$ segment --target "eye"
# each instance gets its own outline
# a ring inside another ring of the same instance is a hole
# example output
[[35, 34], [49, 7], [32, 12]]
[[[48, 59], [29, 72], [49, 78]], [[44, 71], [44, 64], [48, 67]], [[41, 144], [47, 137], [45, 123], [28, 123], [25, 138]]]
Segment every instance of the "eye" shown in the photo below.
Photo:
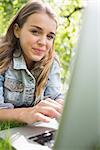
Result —
[[52, 35], [47, 35], [48, 40], [53, 40], [54, 38], [54, 36]]
[[34, 35], [38, 36], [40, 33], [38, 30], [35, 29], [31, 31], [33, 35]]

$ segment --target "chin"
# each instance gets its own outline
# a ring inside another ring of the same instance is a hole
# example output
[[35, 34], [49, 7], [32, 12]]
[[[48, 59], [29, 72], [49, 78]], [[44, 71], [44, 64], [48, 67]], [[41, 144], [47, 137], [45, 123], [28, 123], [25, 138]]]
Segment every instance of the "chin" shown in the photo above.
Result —
[[36, 57], [32, 59], [32, 60], [36, 62], [40, 61], [43, 57]]

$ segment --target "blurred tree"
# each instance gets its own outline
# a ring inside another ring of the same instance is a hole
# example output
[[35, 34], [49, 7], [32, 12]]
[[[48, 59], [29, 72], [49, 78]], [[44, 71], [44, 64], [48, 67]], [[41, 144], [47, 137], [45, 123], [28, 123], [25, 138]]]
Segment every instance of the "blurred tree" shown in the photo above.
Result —
[[26, 0], [0, 0], [0, 28], [1, 26], [0, 31], [1, 35], [5, 33], [6, 30], [9, 25], [12, 18], [22, 5], [26, 3], [28, 1]]
[[[58, 17], [58, 27], [57, 34], [55, 42], [55, 47], [56, 51], [58, 54], [60, 59], [61, 65], [62, 70], [61, 71], [62, 82], [64, 82], [66, 75], [68, 72], [69, 63], [71, 58], [73, 49], [76, 45], [78, 39], [80, 27], [81, 22], [82, 18], [81, 20], [83, 5], [83, 0], [44, 0], [45, 2], [49, 2], [50, 4], [54, 9], [55, 10]], [[6, 29], [10, 22], [10, 20], [21, 6], [29, 0], [0, 0], [0, 34], [2, 35], [5, 33]]]
[[62, 80], [62, 82], [64, 82], [66, 77], [66, 74], [68, 74], [68, 70], [69, 64], [72, 54], [73, 50], [76, 46], [79, 35], [80, 28], [81, 26], [83, 5], [83, 0], [46, 0], [44, 1], [48, 1], [52, 6], [56, 12], [56, 13], [58, 16], [58, 25], [59, 23], [57, 35], [55, 43], [55, 48], [59, 56], [62, 68], [61, 74]]

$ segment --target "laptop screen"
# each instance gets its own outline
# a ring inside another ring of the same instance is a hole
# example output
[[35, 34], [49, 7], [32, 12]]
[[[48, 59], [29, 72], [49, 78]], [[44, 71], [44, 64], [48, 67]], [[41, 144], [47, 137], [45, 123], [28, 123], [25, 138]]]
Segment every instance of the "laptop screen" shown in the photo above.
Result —
[[[73, 150], [77, 149], [78, 150], [88, 150], [98, 146], [99, 135], [98, 128], [98, 116], [99, 118], [98, 109], [98, 100], [100, 99], [100, 95], [98, 93], [98, 84], [100, 84], [100, 81], [98, 77], [98, 59], [100, 60], [98, 57], [98, 49], [100, 49], [100, 44], [96, 43], [98, 42], [97, 38], [97, 34], [100, 34], [97, 30], [97, 21], [98, 19], [100, 23], [100, 13], [97, 13], [98, 5], [96, 0], [94, 1], [89, 1], [87, 6], [84, 11], [84, 16], [82, 29], [80, 34], [80, 38], [77, 50], [75, 56], [74, 68], [71, 77], [71, 81], [69, 87], [68, 94], [66, 94], [64, 108], [61, 120], [54, 147], [54, 150], [61, 150], [61, 149], [65, 150], [69, 149]], [[100, 71], [100, 65], [99, 67], [99, 73]]]

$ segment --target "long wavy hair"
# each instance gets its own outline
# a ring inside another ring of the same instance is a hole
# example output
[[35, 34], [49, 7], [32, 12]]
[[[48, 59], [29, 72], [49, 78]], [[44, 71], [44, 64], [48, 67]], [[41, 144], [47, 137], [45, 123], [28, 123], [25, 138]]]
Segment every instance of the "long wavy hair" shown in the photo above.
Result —
[[[9, 26], [7, 31], [4, 37], [0, 39], [0, 73], [4, 73], [10, 64], [13, 56], [14, 51], [18, 48], [19, 48], [19, 44], [20, 46], [18, 39], [15, 37], [14, 32], [14, 26], [16, 23], [18, 24], [20, 28], [22, 28], [27, 19], [30, 15], [35, 13], [44, 12], [49, 16], [57, 23], [55, 15], [51, 8], [49, 7], [41, 1], [32, 0], [28, 2], [27, 1], [26, 5], [25, 5], [21, 8], [13, 19], [10, 25]], [[40, 95], [47, 81], [50, 68], [51, 65], [53, 60], [54, 54], [54, 45], [51, 50], [48, 53], [41, 61], [37, 62], [36, 62], [35, 66], [36, 66], [34, 70], [38, 71], [37, 75], [36, 76], [36, 97]]]

